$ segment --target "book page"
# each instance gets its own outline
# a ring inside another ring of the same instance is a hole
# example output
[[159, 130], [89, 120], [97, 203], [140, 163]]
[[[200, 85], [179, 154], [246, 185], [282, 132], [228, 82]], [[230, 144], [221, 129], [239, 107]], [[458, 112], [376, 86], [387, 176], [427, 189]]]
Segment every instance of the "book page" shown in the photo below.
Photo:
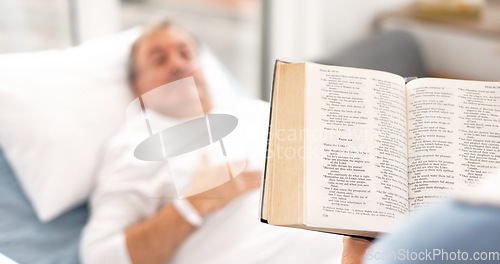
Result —
[[306, 208], [307, 224], [313, 226], [385, 232], [408, 212], [407, 140], [405, 83], [402, 77], [390, 73], [352, 68], [306, 64], [305, 118], [306, 158]]
[[417, 211], [441, 198], [446, 197], [454, 190], [464, 190], [478, 183], [484, 175], [499, 167], [500, 163], [500, 83], [465, 81], [442, 79], [425, 78], [412, 81], [407, 84], [408, 100], [408, 140], [409, 162], [409, 195], [410, 207], [411, 211]]

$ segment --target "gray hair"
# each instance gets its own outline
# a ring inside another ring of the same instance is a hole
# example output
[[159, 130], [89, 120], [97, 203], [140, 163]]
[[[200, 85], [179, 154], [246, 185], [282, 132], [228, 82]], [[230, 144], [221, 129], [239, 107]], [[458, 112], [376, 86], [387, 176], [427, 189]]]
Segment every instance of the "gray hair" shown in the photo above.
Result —
[[132, 83], [137, 77], [135, 57], [136, 53], [137, 46], [142, 42], [142, 40], [150, 36], [159, 31], [175, 27], [175, 28], [179, 28], [183, 30], [189, 34], [195, 41], [199, 49], [200, 43], [197, 37], [187, 30], [180, 26], [165, 18], [162, 18], [148, 23], [144, 28], [142, 33], [134, 42], [131, 47], [128, 59], [127, 68], [127, 76], [129, 83]]

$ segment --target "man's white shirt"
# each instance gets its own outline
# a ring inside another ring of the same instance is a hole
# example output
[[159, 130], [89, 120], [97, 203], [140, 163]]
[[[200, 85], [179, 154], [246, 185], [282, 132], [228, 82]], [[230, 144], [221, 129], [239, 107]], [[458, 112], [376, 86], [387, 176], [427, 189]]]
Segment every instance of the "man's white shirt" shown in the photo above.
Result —
[[[97, 185], [90, 200], [91, 217], [83, 232], [81, 247], [81, 256], [84, 263], [130, 263], [124, 232], [127, 227], [151, 217], [162, 207], [177, 196], [191, 181], [191, 177], [204, 154], [209, 158], [209, 162], [215, 165], [222, 162], [224, 158], [220, 149], [219, 142], [164, 162], [141, 161], [134, 157], [132, 144], [142, 137], [141, 132], [134, 133], [134, 129], [123, 128], [107, 145], [98, 174]], [[258, 216], [259, 204], [259, 191], [255, 190], [242, 195], [222, 209], [207, 215], [202, 225], [187, 237], [173, 255], [167, 262], [172, 264], [279, 263], [339, 263], [342, 249], [341, 236], [267, 225], [259, 222]], [[248, 169], [262, 169], [264, 165], [269, 115], [269, 104], [257, 100], [241, 99], [235, 97], [223, 104], [218, 102], [211, 113], [232, 114], [238, 118], [238, 124], [235, 130], [223, 139], [229, 159], [248, 159]], [[165, 123], [171, 122], [166, 118]]]

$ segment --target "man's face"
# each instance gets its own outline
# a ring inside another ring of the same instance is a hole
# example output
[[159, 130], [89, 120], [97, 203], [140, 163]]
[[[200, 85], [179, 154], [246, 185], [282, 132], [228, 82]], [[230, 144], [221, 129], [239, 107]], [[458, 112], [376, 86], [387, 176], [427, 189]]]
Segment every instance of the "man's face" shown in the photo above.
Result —
[[[198, 107], [192, 106], [198, 109], [200, 100], [204, 112], [208, 112], [211, 107], [206, 81], [200, 67], [198, 48], [196, 42], [191, 35], [181, 29], [174, 27], [170, 27], [158, 31], [142, 39], [136, 47], [135, 56], [136, 77], [133, 81], [133, 87], [138, 96], [158, 87], [190, 76], [194, 78], [199, 99], [196, 97], [196, 103]], [[176, 117], [187, 117], [191, 114], [189, 110], [181, 112], [182, 108], [190, 107], [188, 102], [192, 102], [192, 93], [176, 88], [163, 92], [159, 97], [155, 98], [154, 109], [164, 114]], [[161, 106], [176, 106], [180, 106], [175, 109]]]

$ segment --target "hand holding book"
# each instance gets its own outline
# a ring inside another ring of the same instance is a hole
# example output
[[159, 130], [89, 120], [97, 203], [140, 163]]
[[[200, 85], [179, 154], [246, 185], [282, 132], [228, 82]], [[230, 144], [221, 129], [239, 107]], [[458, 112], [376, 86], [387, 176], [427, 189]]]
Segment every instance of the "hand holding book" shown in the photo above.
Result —
[[365, 255], [366, 251], [371, 245], [371, 241], [366, 239], [355, 237], [348, 236], [344, 236], [343, 241], [343, 249], [341, 263], [344, 264], [361, 264]]

